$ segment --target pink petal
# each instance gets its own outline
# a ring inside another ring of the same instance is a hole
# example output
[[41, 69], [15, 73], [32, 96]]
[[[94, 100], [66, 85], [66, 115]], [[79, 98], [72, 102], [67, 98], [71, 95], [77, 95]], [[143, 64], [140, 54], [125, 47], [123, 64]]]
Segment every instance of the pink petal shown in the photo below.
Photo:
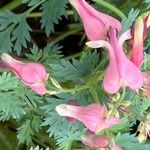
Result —
[[12, 69], [10, 70], [12, 71], [16, 74], [15, 75], [19, 76], [18, 72], [20, 72], [20, 69], [23, 67], [25, 63], [24, 63], [13, 58], [9, 55], [5, 53], [2, 53], [1, 58], [3, 62], [4, 63], [6, 68], [8, 69]]
[[120, 86], [126, 86], [130, 87], [130, 88], [135, 90], [141, 88], [143, 84], [143, 78], [142, 74], [140, 70], [134, 63], [129, 60], [123, 51], [123, 47], [122, 49], [121, 43], [118, 43], [117, 34], [116, 30], [115, 29], [111, 29], [110, 32], [111, 45], [113, 46], [115, 54], [116, 54], [118, 66], [120, 79]]
[[48, 74], [47, 74], [45, 69], [43, 65], [36, 63], [25, 63], [17, 60], [13, 58], [9, 55], [5, 53], [4, 52], [1, 56], [2, 61], [3, 61], [6, 68], [10, 70], [19, 77], [22, 82], [26, 85], [30, 87], [32, 90], [41, 95], [45, 94], [47, 91], [46, 87], [45, 86], [45, 81], [47, 80]]
[[102, 22], [106, 25], [110, 26], [118, 30], [119, 32], [121, 30], [122, 26], [120, 22], [116, 19], [110, 16], [100, 12], [96, 10], [87, 3], [86, 2], [85, 0], [81, 0], [84, 5], [89, 12], [98, 19], [102, 20]]
[[105, 91], [106, 91], [111, 94], [112, 94], [116, 93], [119, 89], [120, 88], [119, 81], [120, 80], [119, 75], [118, 65], [114, 51], [112, 47], [108, 42], [104, 41], [100, 40], [102, 41], [92, 41], [85, 43], [90, 47], [95, 48], [106, 47], [109, 51], [109, 64], [106, 71], [103, 82], [104, 87]]
[[144, 85], [150, 86], [150, 72], [142, 72], [144, 80]]
[[57, 106], [55, 107], [57, 108], [55, 108], [58, 114], [62, 116], [66, 116], [74, 118], [82, 122], [89, 130], [93, 132], [97, 132], [97, 126], [98, 128], [100, 124], [105, 121], [104, 118], [106, 112], [106, 108], [99, 104], [93, 104], [86, 106], [74, 106], [62, 104]]
[[113, 26], [119, 30], [120, 30], [121, 26], [120, 22], [114, 18], [99, 12], [92, 7], [84, 0], [69, 0], [69, 1], [75, 8], [78, 12], [83, 22], [84, 28], [86, 33], [89, 40], [94, 40], [105, 39], [107, 35], [107, 32], [109, 28], [109, 26]]
[[82, 141], [82, 143], [89, 146], [93, 148], [103, 148], [107, 147], [109, 143], [108, 138], [104, 136], [99, 136], [91, 133], [87, 133], [81, 137]]
[[144, 22], [141, 16], [136, 20], [136, 21], [133, 27], [133, 43], [132, 54], [131, 59], [133, 63], [139, 67], [140, 67], [141, 63], [143, 62], [144, 56], [144, 50], [143, 52], [144, 48], [143, 46], [144, 38]]

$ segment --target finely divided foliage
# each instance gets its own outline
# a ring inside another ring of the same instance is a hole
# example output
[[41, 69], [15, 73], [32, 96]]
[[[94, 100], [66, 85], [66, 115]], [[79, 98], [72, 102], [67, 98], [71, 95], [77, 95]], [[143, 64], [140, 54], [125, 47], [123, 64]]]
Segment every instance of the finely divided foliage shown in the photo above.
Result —
[[[138, 126], [137, 121], [144, 124], [147, 120], [148, 128], [150, 131], [147, 116], [149, 114], [150, 102], [150, 98], [143, 93], [150, 87], [148, 86], [144, 87], [144, 86], [136, 91], [124, 87], [114, 94], [108, 94], [103, 87], [103, 81], [107, 66], [109, 66], [109, 61], [110, 57], [103, 48], [96, 50], [90, 48], [84, 47], [82, 52], [79, 52], [79, 55], [73, 55], [69, 56], [69, 59], [63, 55], [64, 49], [62, 45], [64, 39], [69, 35], [75, 33], [77, 37], [84, 34], [78, 32], [81, 27], [80, 23], [75, 23], [73, 19], [73, 14], [72, 7], [68, 7], [68, 0], [21, 0], [20, 3], [21, 8], [19, 7], [21, 13], [16, 13], [15, 9], [12, 11], [8, 10], [0, 12], [0, 52], [13, 52], [13, 55], [20, 55], [29, 62], [42, 63], [46, 70], [48, 77], [43, 83], [46, 87], [47, 93], [41, 96], [37, 94], [25, 85], [15, 76], [10, 73], [4, 71], [3, 62], [0, 61], [0, 67], [3, 67], [0, 71], [0, 121], [2, 122], [6, 121], [6, 127], [4, 124], [4, 128], [8, 128], [17, 134], [17, 142], [22, 145], [27, 144], [27, 149], [34, 150], [56, 150], [82, 149], [88, 149], [85, 145], [82, 144], [82, 136], [88, 131], [83, 124], [76, 120], [71, 122], [65, 117], [59, 116], [55, 107], [61, 104], [68, 104], [71, 100], [76, 101], [79, 105], [84, 106], [94, 103], [99, 103], [105, 106], [108, 111], [108, 120], [112, 117], [121, 118], [121, 123], [108, 129], [105, 129], [98, 133], [98, 136], [104, 135], [109, 137], [109, 150], [114, 142], [120, 146], [124, 150], [150, 150], [150, 146], [149, 142], [145, 143], [140, 143], [137, 138], [138, 134], [130, 134], [133, 128], [134, 127]], [[133, 8], [128, 14], [127, 17], [122, 17], [122, 29], [119, 33], [120, 35], [132, 27], [142, 8], [134, 10]], [[37, 20], [38, 22], [37, 27], [41, 28], [40, 33], [48, 40], [40, 48], [37, 46], [39, 43], [34, 42], [33, 33], [38, 30], [33, 28], [33, 27]], [[150, 54], [145, 54], [144, 64], [139, 68], [143, 71], [150, 71]], [[54, 33], [61, 19], [67, 20], [69, 25], [64, 30], [62, 29], [58, 32]], [[145, 52], [149, 52], [150, 44], [150, 34], [148, 34], [145, 48]], [[125, 54], [126, 55], [131, 46], [134, 41], [130, 40], [128, 45], [128, 40], [124, 45], [126, 49]], [[144, 2], [147, 6], [142, 10], [145, 10], [150, 7], [150, 0], [145, 0]], [[108, 8], [112, 9], [111, 5], [112, 1], [109, 0]], [[114, 42], [109, 36], [110, 32], [108, 34], [107, 40]], [[3, 137], [0, 131], [0, 139], [7, 139], [7, 137]], [[78, 44], [78, 48], [81, 48], [81, 41]], [[125, 11], [122, 3], [121, 7], [123, 12]], [[66, 40], [65, 42], [70, 45], [74, 46]], [[55, 92], [55, 95], [51, 94], [51, 90]], [[30, 50], [24, 52], [24, 48]], [[76, 34], [73, 30], [78, 30]], [[73, 42], [76, 40], [73, 36]], [[6, 69], [10, 69], [7, 65]], [[36, 82], [33, 86], [37, 86]], [[71, 149], [69, 144], [72, 144]], [[121, 60], [122, 66], [124, 65]], [[102, 4], [108, 4], [106, 2]], [[95, 4], [97, 8], [99, 6]], [[34, 16], [34, 19], [30, 19]], [[19, 61], [26, 62], [24, 60]], [[130, 57], [130, 52], [128, 57]]]
[[42, 29], [45, 28], [46, 35], [49, 36], [50, 33], [54, 32], [54, 24], [58, 24], [58, 22], [61, 18], [61, 16], [66, 14], [65, 7], [66, 9], [66, 5], [68, 1], [69, 0], [54, 0], [56, 1], [52, 0], [49, 0], [44, 3], [43, 4], [41, 8], [42, 12], [42, 17], [41, 24]]
[[29, 6], [33, 6], [30, 8], [25, 12], [21, 14], [16, 14], [10, 11], [1, 12], [0, 15], [0, 52], [9, 52], [16, 51], [18, 55], [22, 52], [21, 51], [22, 47], [27, 48], [27, 40], [29, 43], [31, 39], [30, 34], [30, 33], [32, 30], [28, 23], [27, 22], [27, 18], [32, 11], [41, 4], [42, 4], [41, 8], [42, 14], [42, 18], [41, 22], [42, 26], [41, 25], [42, 30], [44, 27], [47, 35], [47, 36], [52, 32], [54, 32], [54, 24], [58, 24], [59, 20], [60, 20], [61, 16], [66, 14], [65, 11], [67, 0], [60, 0], [62, 1], [56, 0], [57, 1], [49, 0], [41, 0], [43, 1], [35, 0], [25, 0], [21, 1], [24, 3], [28, 3]]

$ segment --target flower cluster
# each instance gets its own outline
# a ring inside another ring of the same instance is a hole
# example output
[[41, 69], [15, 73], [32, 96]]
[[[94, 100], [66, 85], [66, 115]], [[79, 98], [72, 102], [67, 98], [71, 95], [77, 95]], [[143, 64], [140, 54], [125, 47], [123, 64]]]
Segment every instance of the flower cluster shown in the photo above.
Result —
[[[147, 35], [148, 28], [150, 25], [150, 12], [147, 12], [138, 17], [129, 30], [120, 35], [120, 33], [122, 26], [120, 22], [116, 19], [110, 16], [100, 12], [95, 9], [84, 0], [69, 0], [70, 4], [74, 7], [80, 16], [81, 20], [82, 20], [85, 32], [89, 41], [85, 44], [92, 48], [106, 48], [108, 51], [109, 59], [109, 63], [106, 69], [103, 80], [103, 87], [105, 91], [109, 94], [114, 94], [118, 92], [121, 88], [127, 87], [135, 91], [141, 89], [143, 89], [145, 95], [150, 97], [150, 73], [141, 70], [141, 66], [144, 61], [144, 41]], [[58, 105], [55, 109], [60, 116], [65, 116], [67, 120], [72, 122], [77, 120], [83, 123], [88, 130], [81, 138], [83, 144], [87, 145], [93, 148], [110, 148], [113, 150], [122, 150], [121, 146], [117, 145], [113, 136], [109, 137], [104, 131], [116, 125], [122, 123], [120, 118], [110, 114], [107, 107], [103, 104], [99, 104], [93, 103], [86, 106], [80, 106], [80, 104], [76, 104], [72, 101], [71, 103]], [[40, 95], [45, 95], [43, 94], [49, 93], [46, 87], [46, 82], [48, 79], [48, 74], [46, 70], [42, 64], [32, 62], [26, 63], [15, 59], [10, 56], [4, 52], [1, 56], [1, 66], [10, 70], [27, 86], [31, 88], [35, 92]], [[150, 133], [149, 117], [145, 122], [141, 123], [138, 129], [140, 133], [139, 138], [142, 139], [141, 141], [145, 140]], [[125, 43], [130, 49], [132, 55], [127, 55], [124, 47]], [[60, 86], [57, 83], [56, 86]], [[147, 131], [146, 126], [148, 129]]]
[[[122, 87], [127, 87], [135, 91], [140, 89], [146, 86], [150, 86], [150, 73], [141, 71], [141, 66], [143, 62], [144, 58], [144, 48], [143, 44], [145, 39], [147, 35], [147, 30], [150, 24], [150, 13], [148, 12], [144, 13], [143, 15], [139, 16], [130, 29], [121, 35], [120, 36], [120, 31], [122, 27], [121, 23], [119, 21], [112, 17], [97, 11], [84, 0], [69, 0], [70, 4], [74, 7], [79, 14], [83, 23], [84, 29], [89, 40], [86, 45], [92, 48], [99, 48], [103, 47], [108, 49], [109, 57], [109, 63], [104, 76], [103, 82], [103, 86], [105, 91], [110, 94], [114, 94], [118, 92]], [[119, 124], [121, 121], [120, 119], [112, 116], [108, 117], [108, 112], [105, 105], [97, 104], [91, 104], [87, 106], [75, 106], [71, 105], [61, 104], [56, 107], [56, 111], [57, 111], [59, 115], [73, 118], [78, 120], [84, 124], [89, 131], [82, 137], [82, 142], [87, 145], [93, 148], [106, 148], [108, 147], [114, 150], [121, 150], [121, 147], [115, 143], [115, 139], [100, 134], [102, 130], [110, 128], [111, 126]], [[125, 53], [124, 44], [130, 45], [131, 49], [131, 55], [129, 56]], [[145, 90], [145, 94], [149, 96], [150, 91], [149, 88]]]

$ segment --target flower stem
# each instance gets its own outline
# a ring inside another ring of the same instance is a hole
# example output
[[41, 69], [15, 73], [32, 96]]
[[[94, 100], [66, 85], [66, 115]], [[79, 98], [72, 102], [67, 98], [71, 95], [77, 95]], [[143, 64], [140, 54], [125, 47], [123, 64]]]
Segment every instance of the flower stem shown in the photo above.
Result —
[[111, 4], [103, 0], [92, 0], [95, 2], [100, 5], [105, 7], [109, 9], [118, 15], [121, 19], [126, 18], [125, 14], [117, 8]]
[[53, 39], [53, 44], [55, 44], [60, 41], [69, 36], [82, 30], [82, 27], [78, 27], [78, 28], [73, 29], [66, 32], [60, 36], [55, 39], [54, 41]]
[[67, 144], [63, 147], [63, 149], [61, 150], [71, 150], [72, 144], [72, 142], [71, 142]]
[[0, 7], [0, 12], [7, 10], [12, 10], [21, 4], [21, 0], [13, 0], [13, 1], [7, 4], [1, 8]]
[[122, 92], [120, 99], [121, 100], [123, 100], [125, 96], [126, 92], [126, 87], [123, 87]]

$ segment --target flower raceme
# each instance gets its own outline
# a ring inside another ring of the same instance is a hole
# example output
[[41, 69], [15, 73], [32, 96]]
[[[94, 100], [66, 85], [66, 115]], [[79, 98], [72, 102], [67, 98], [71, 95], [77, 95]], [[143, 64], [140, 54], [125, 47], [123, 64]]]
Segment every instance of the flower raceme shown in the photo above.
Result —
[[143, 83], [143, 77], [141, 72], [139, 68], [133, 62], [128, 59], [123, 50], [123, 45], [124, 41], [131, 38], [131, 34], [130, 31], [128, 31], [121, 35], [119, 39], [117, 33], [116, 29], [112, 28], [110, 28], [109, 34], [110, 42], [105, 41], [101, 40], [95, 41], [91, 41], [86, 43], [89, 47], [96, 48], [104, 47], [108, 49], [109, 53], [109, 64], [106, 71], [103, 82], [104, 90], [111, 94], [117, 93], [116, 92], [122, 87], [128, 87], [134, 90], [136, 90], [142, 87]]
[[69, 0], [70, 4], [72, 4], [79, 14], [83, 23], [84, 28], [87, 36], [89, 40], [102, 40], [106, 39], [109, 28], [111, 26], [117, 29], [118, 31], [121, 30], [121, 23], [119, 21], [112, 17], [102, 13], [96, 10], [92, 7], [84, 0]]
[[133, 43], [132, 52], [131, 59], [134, 64], [135, 64], [139, 67], [140, 67], [143, 61], [144, 57], [144, 47], [143, 45], [145, 37], [146, 39], [147, 34], [147, 30], [150, 25], [150, 12], [147, 12], [142, 15], [138, 17], [134, 24], [132, 28]]
[[75, 106], [63, 104], [61, 104], [55, 107], [56, 110], [59, 115], [69, 117], [74, 118], [82, 122], [86, 127], [87, 128], [91, 131], [95, 133], [97, 133], [104, 129], [111, 127], [113, 125], [119, 124], [121, 119], [113, 117], [111, 118], [107, 118], [107, 112], [106, 107], [99, 104], [91, 104], [87, 106]]
[[41, 95], [46, 94], [47, 90], [45, 86], [45, 82], [48, 78], [48, 74], [47, 74], [45, 69], [43, 65], [36, 63], [25, 63], [21, 61], [19, 61], [13, 58], [9, 55], [5, 53], [4, 52], [1, 56], [2, 62], [3, 62], [5, 67], [13, 72], [25, 85], [29, 86], [32, 90]]

